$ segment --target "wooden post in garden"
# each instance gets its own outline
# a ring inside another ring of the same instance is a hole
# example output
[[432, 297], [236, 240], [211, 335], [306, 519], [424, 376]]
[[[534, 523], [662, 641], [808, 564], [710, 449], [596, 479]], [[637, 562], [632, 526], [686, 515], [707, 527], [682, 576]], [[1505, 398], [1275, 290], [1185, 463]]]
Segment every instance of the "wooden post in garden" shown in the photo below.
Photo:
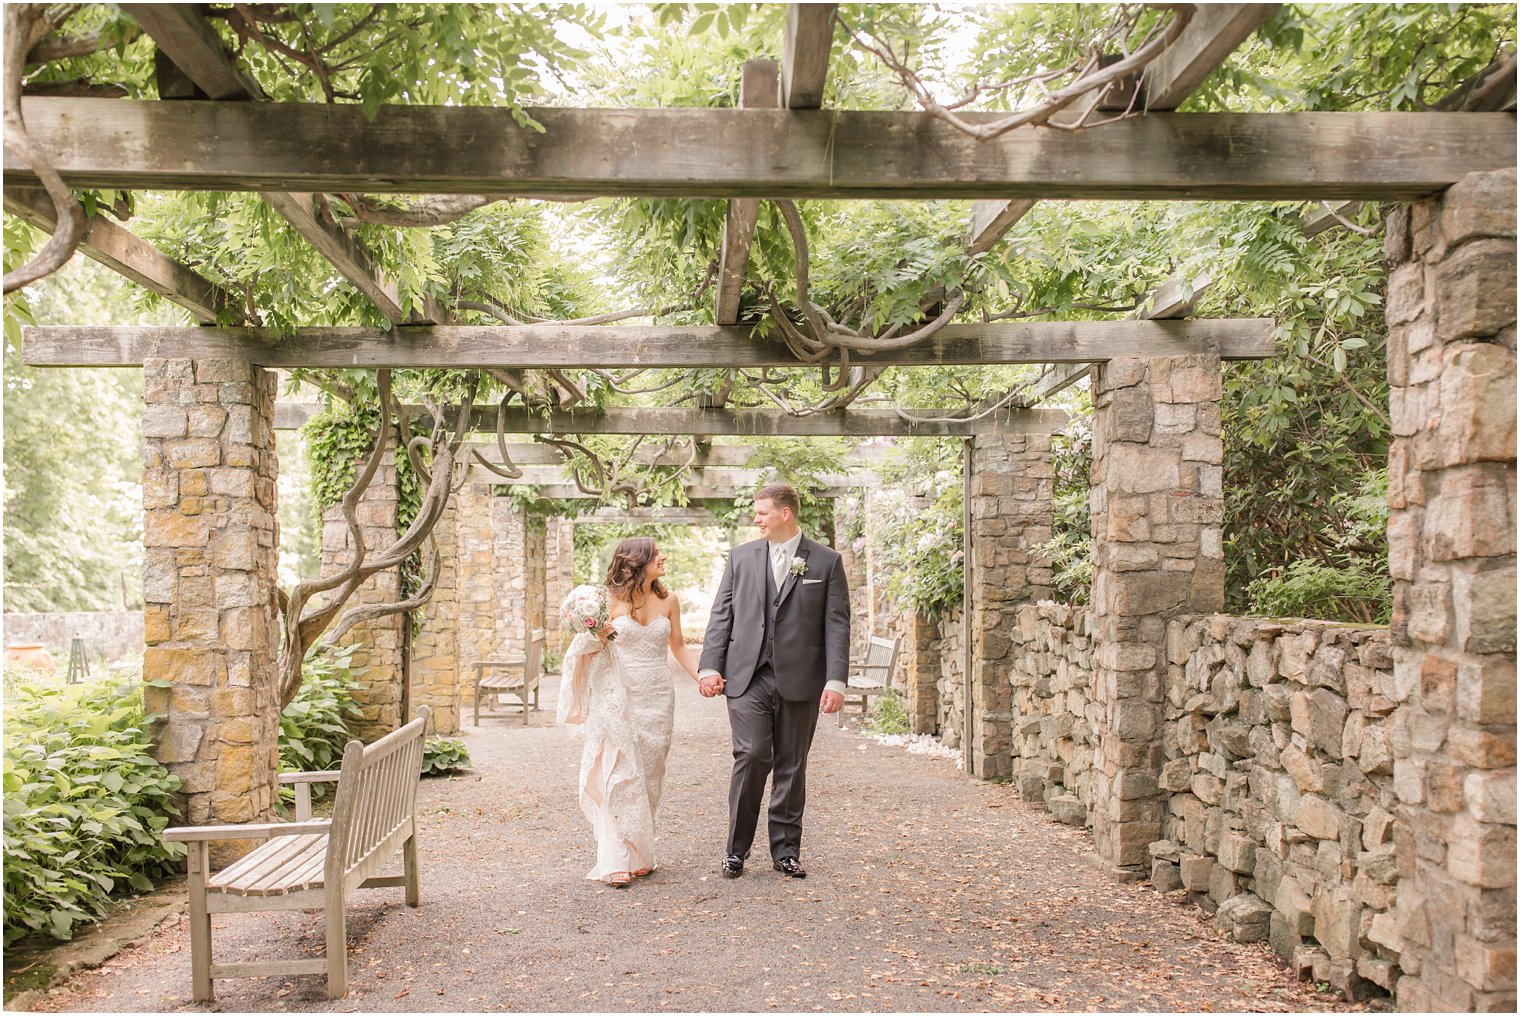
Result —
[[277, 472], [273, 418], [276, 375], [239, 360], [151, 359], [144, 363], [144, 676], [146, 710], [166, 716], [157, 744], [157, 757], [182, 783], [187, 823], [262, 821], [272, 816], [277, 768], [279, 619], [275, 603], [278, 531], [275, 488]]
[[1397, 211], [1388, 219], [1388, 375], [1394, 440], [1389, 459], [1389, 563], [1394, 586], [1393, 641], [1396, 707], [1390, 718], [1397, 810], [1392, 834], [1399, 874], [1396, 907], [1372, 921], [1370, 940], [1397, 953], [1404, 975], [1396, 985], [1400, 1010], [1491, 1011], [1515, 1007], [1516, 773], [1516, 248], [1516, 172], [1512, 170], [1471, 175], [1439, 196]]
[[1162, 762], [1161, 725], [1167, 673], [1166, 624], [1173, 616], [1215, 613], [1223, 609], [1221, 375], [1217, 354], [1150, 359], [1116, 358], [1094, 369], [1092, 496], [1094, 699], [1102, 711], [1095, 728], [1098, 745], [1094, 790], [1094, 830], [1098, 854], [1119, 877], [1145, 878], [1149, 844], [1160, 838], [1162, 809], [1167, 805], [1158, 782]]

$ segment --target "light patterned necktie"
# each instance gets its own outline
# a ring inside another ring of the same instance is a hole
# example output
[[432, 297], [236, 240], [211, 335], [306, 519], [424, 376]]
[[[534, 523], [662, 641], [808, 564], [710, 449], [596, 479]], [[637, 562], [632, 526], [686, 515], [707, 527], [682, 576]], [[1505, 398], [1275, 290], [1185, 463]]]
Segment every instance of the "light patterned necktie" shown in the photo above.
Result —
[[774, 544], [771, 552], [773, 575], [778, 591], [784, 583], [786, 564], [785, 546], [781, 544]]

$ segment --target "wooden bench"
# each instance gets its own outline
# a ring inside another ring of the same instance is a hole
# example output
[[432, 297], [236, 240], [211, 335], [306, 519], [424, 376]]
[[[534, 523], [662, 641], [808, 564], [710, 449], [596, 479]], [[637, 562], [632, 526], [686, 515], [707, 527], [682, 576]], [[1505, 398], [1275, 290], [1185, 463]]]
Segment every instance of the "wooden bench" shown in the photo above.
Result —
[[868, 715], [871, 698], [891, 689], [899, 649], [900, 639], [886, 639], [873, 636], [869, 640], [866, 655], [862, 660], [852, 662], [844, 705], [836, 716], [836, 723], [842, 722], [842, 717], [853, 701], [858, 704], [862, 716]]
[[[482, 698], [492, 698], [492, 707], [498, 710], [504, 708], [500, 700], [502, 695], [512, 695], [520, 701], [523, 724], [527, 724], [530, 705], [533, 710], [539, 710], [539, 694], [546, 634], [544, 629], [531, 629], [525, 656], [477, 660], [470, 663], [473, 679], [474, 692], [473, 725], [479, 726]], [[497, 711], [486, 716], [505, 716], [510, 714]]]
[[[416, 799], [429, 709], [421, 707], [415, 720], [368, 746], [349, 740], [337, 772], [281, 774], [280, 781], [297, 787], [297, 822], [181, 827], [164, 830], [164, 839], [187, 843], [193, 996], [199, 1003], [212, 1001], [214, 978], [326, 973], [329, 998], [340, 998], [347, 994], [347, 950], [344, 902], [358, 888], [404, 886], [406, 903], [415, 908], [420, 902], [416, 829]], [[210, 915], [219, 913], [318, 909], [326, 911], [326, 955], [319, 959], [226, 963], [213, 962]], [[209, 843], [237, 839], [268, 840], [242, 858], [213, 874], [209, 868]], [[310, 819], [310, 783], [337, 780], [332, 819]], [[399, 851], [403, 858], [403, 875], [375, 876], [375, 872]]]

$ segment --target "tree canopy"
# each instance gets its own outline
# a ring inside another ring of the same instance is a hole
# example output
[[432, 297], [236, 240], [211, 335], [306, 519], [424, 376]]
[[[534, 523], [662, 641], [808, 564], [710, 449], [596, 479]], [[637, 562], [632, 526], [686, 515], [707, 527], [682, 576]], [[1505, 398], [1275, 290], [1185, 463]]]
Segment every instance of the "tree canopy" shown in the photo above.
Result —
[[[1375, 560], [1382, 547], [1357, 514], [1386, 451], [1382, 258], [1376, 205], [1347, 209], [1348, 227], [1310, 238], [1301, 227], [1302, 203], [1041, 202], [985, 253], [967, 251], [967, 201], [761, 202], [740, 312], [763, 333], [800, 331], [872, 337], [908, 332], [937, 320], [1124, 317], [1167, 278], [1213, 279], [1193, 310], [1197, 316], [1273, 315], [1279, 324], [1277, 359], [1228, 368], [1226, 412], [1227, 550], [1232, 597], [1304, 558], [1328, 567]], [[533, 106], [736, 107], [745, 60], [780, 57], [783, 4], [663, 4], [609, 8], [505, 4], [208, 5], [206, 15], [239, 68], [268, 100], [361, 104], [370, 115], [387, 102], [506, 106], [531, 131]], [[360, 241], [411, 312], [434, 299], [461, 323], [607, 319], [708, 324], [726, 214], [723, 201], [598, 199], [579, 203], [331, 194], [317, 196], [322, 216]], [[1026, 109], [1066, 83], [1095, 45], [1132, 53], [1183, 13], [1121, 4], [840, 4], [823, 105], [840, 109], [914, 109], [913, 89], [971, 111]], [[1185, 100], [1183, 111], [1414, 110], [1449, 108], [1515, 46], [1515, 8], [1501, 4], [1285, 4]], [[515, 397], [533, 406], [729, 403], [805, 414], [851, 402], [966, 414], [1034, 380], [1037, 368], [872, 368], [841, 379], [802, 365], [789, 369], [518, 372], [397, 372], [397, 394], [448, 401], [473, 384], [479, 402]], [[323, 324], [390, 325], [381, 313], [257, 194], [86, 193], [87, 207], [123, 218], [135, 233], [236, 295], [226, 323], [257, 321], [281, 329]], [[146, 100], [161, 97], [152, 41], [123, 6], [85, 5], [36, 48], [21, 85], [33, 93], [89, 88]], [[374, 371], [297, 371], [339, 403], [374, 404]], [[680, 477], [628, 465], [642, 501], [681, 502]], [[585, 437], [582, 459], [617, 460], [636, 439]], [[41, 239], [7, 218], [7, 269]], [[40, 310], [26, 290], [7, 299], [7, 326]], [[148, 293], [134, 300], [161, 318], [184, 314]], [[114, 303], [94, 320], [124, 322]], [[931, 464], [954, 455], [909, 451]], [[906, 469], [904, 479], [947, 472]]]

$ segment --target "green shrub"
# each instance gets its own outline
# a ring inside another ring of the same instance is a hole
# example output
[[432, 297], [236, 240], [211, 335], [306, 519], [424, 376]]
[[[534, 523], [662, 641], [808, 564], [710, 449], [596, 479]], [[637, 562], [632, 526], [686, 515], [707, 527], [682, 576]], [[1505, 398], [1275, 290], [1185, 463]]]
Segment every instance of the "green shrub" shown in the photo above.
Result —
[[462, 740], [442, 737], [434, 737], [426, 740], [421, 768], [421, 776], [442, 775], [469, 768], [471, 761], [467, 748]]
[[[335, 648], [324, 643], [310, 654], [304, 664], [302, 685], [296, 696], [282, 713], [280, 722], [279, 759], [281, 772], [325, 771], [340, 765], [345, 744], [352, 738], [346, 721], [360, 715], [354, 703], [357, 675], [364, 671], [351, 668], [351, 660], [358, 644]], [[294, 788], [282, 785], [280, 789], [281, 804], [288, 809], [294, 800]], [[312, 784], [314, 799], [331, 792], [331, 784]]]
[[880, 735], [902, 735], [910, 733], [910, 726], [908, 712], [900, 696], [894, 690], [889, 690], [875, 697], [865, 728], [872, 733]]
[[35, 932], [69, 940], [76, 924], [100, 918], [113, 894], [124, 889], [150, 890], [153, 878], [167, 872], [185, 848], [162, 840], [161, 833], [178, 814], [173, 795], [181, 783], [153, 759], [140, 686], [135, 681], [117, 679], [72, 686], [29, 685], [13, 688], [5, 709], [4, 766], [4, 943]]
[[1261, 616], [1351, 620], [1372, 624], [1388, 624], [1391, 615], [1392, 594], [1390, 577], [1386, 572], [1362, 562], [1353, 561], [1343, 565], [1326, 565], [1310, 559], [1301, 559], [1291, 563], [1282, 573], [1263, 576], [1249, 583], [1248, 594], [1253, 613]]

